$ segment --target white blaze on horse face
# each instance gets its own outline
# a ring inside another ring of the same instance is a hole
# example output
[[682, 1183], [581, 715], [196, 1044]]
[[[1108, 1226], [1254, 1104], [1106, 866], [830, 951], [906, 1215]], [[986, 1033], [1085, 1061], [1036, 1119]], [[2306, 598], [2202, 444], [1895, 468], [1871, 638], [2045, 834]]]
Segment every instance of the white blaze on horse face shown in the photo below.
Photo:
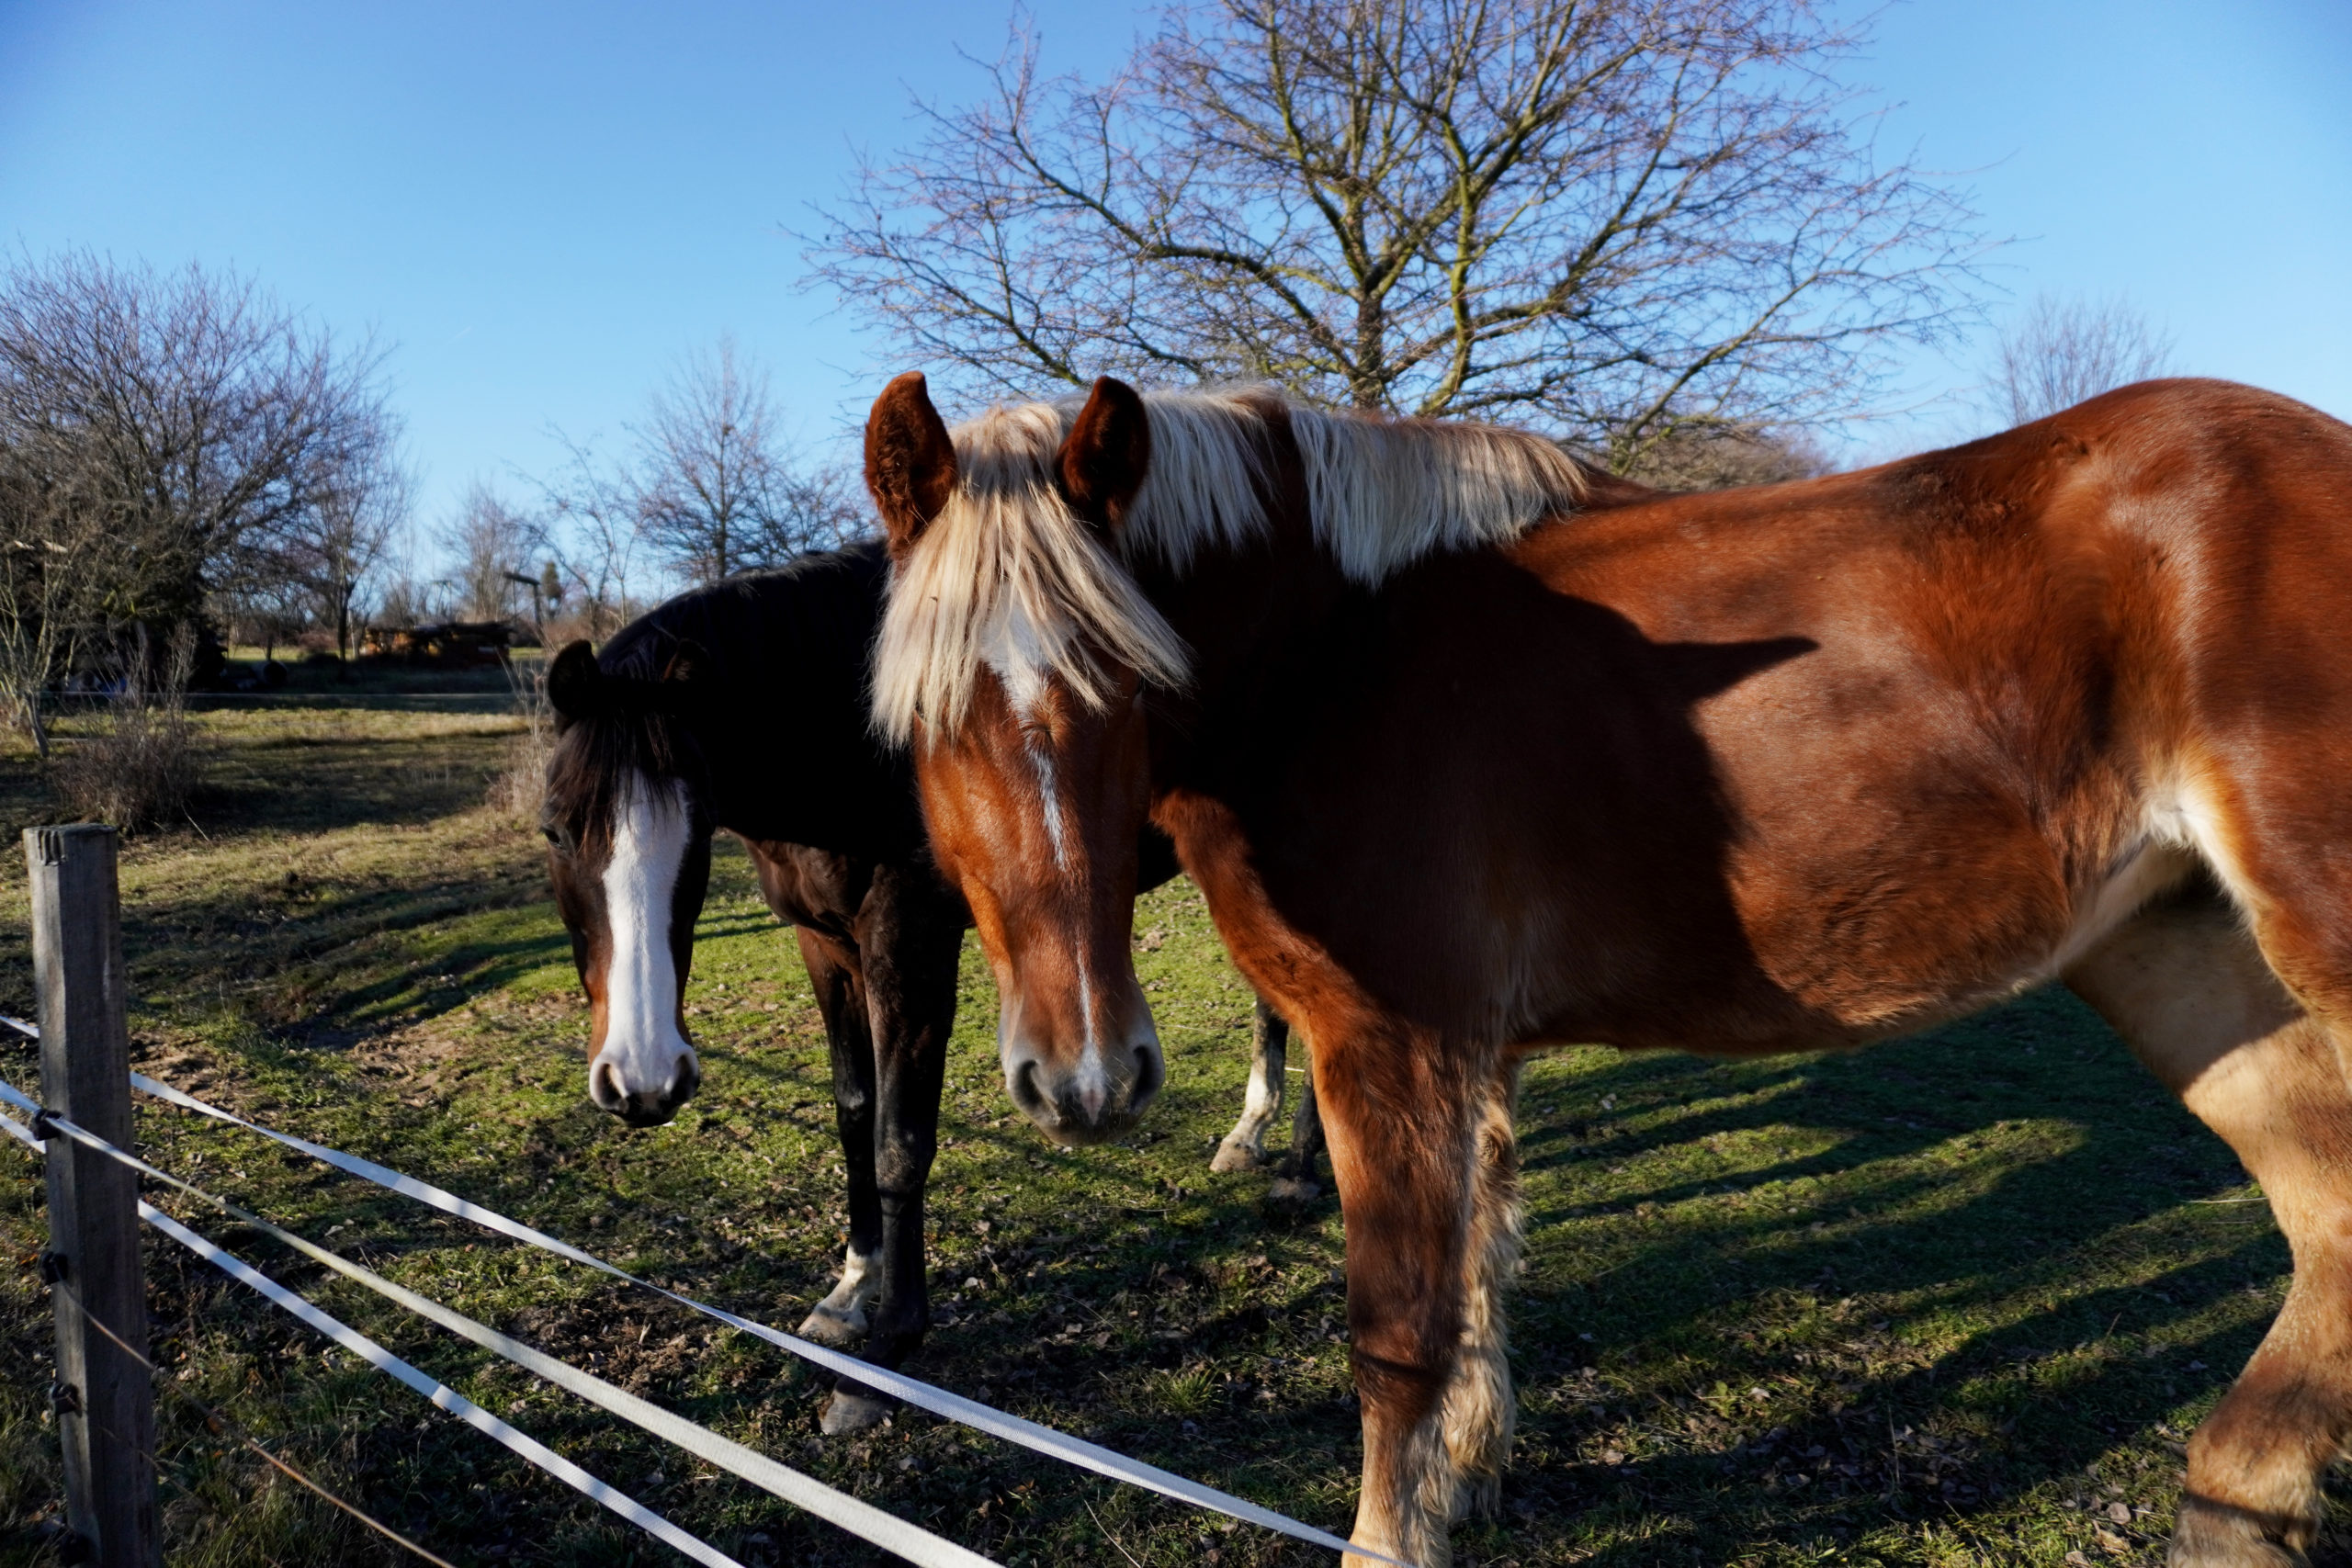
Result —
[[610, 944], [606, 978], [606, 1032], [591, 1074], [606, 1073], [621, 1095], [666, 1098], [682, 1075], [695, 1068], [695, 1054], [678, 1028], [679, 977], [671, 945], [673, 898], [693, 829], [678, 785], [658, 787], [639, 777], [630, 780], [616, 808], [611, 855], [602, 877]]

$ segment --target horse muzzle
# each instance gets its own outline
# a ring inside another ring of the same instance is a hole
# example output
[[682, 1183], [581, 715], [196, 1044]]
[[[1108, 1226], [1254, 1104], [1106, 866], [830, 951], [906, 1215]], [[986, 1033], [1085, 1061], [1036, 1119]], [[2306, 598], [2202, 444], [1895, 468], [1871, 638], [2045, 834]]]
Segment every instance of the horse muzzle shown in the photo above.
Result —
[[1107, 1051], [1091, 1043], [1074, 1065], [1057, 1064], [1031, 1043], [1017, 1038], [1006, 1042], [1002, 1052], [1008, 1090], [1016, 1106], [1050, 1138], [1071, 1146], [1101, 1143], [1119, 1135], [1136, 1123], [1165, 1082], [1165, 1065], [1155, 1032], [1149, 1032]]
[[641, 1076], [630, 1070], [631, 1064], [609, 1050], [600, 1054], [590, 1067], [590, 1098], [599, 1108], [616, 1116], [632, 1127], [654, 1127], [670, 1122], [698, 1089], [701, 1072], [690, 1048], [675, 1055], [669, 1075], [656, 1085], [644, 1082]]

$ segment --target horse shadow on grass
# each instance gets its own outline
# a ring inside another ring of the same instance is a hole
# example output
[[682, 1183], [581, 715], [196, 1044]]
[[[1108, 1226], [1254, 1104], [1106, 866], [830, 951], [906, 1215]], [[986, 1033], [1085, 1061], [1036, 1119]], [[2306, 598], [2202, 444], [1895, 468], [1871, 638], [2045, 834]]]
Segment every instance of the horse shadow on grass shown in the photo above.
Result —
[[[2268, 1326], [2271, 1291], [2290, 1258], [2264, 1208], [2204, 1210], [2206, 1229], [2186, 1235], [2188, 1205], [2245, 1180], [2232, 1155], [2135, 1065], [2100, 1022], [2064, 993], [2051, 991], [1912, 1041], [1838, 1057], [1719, 1064], [1684, 1057], [1625, 1057], [1563, 1082], [1534, 1078], [1553, 1114], [1523, 1138], [1532, 1240], [1549, 1280], [1519, 1292], [1512, 1309], [1529, 1454], [1506, 1486], [1517, 1508], [1544, 1516], [1611, 1508], [1664, 1509], [1695, 1520], [1738, 1511], [1737, 1534], [1797, 1546], [1928, 1517], [1960, 1525], [2024, 1490], [2080, 1477], [2101, 1456], [2133, 1439], [2174, 1441], [2225, 1386]], [[1602, 1371], [1666, 1397], [1664, 1438], [1620, 1465], [1575, 1460], [1604, 1429], [1584, 1399], [1625, 1403], [1582, 1365], [1598, 1358]], [[1780, 1436], [1731, 1448], [1678, 1428], [1707, 1425], [1703, 1402], [1673, 1393], [1678, 1358], [1742, 1389], [1763, 1391]], [[1660, 1159], [1666, 1178], [1643, 1187], [1631, 1168], [1605, 1202], [1562, 1195], [1572, 1164]], [[1753, 1168], [1691, 1172], [1698, 1150], [1777, 1139], [1806, 1145]], [[1575, 1227], [1592, 1265], [1568, 1279], [1544, 1238], [1556, 1226]], [[1596, 1563], [1654, 1560], [1629, 1544], [1600, 1549]], [[2212, 1215], [2244, 1213], [2245, 1235], [2214, 1232]]]

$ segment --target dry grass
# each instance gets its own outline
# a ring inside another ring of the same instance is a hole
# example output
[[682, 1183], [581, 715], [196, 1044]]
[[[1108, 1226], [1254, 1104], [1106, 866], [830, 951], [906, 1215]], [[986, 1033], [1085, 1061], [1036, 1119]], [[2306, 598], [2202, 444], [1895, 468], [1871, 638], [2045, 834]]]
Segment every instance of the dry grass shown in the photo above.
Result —
[[554, 713], [547, 696], [544, 660], [516, 660], [505, 667], [514, 693], [514, 710], [526, 728], [509, 742], [505, 764], [487, 791], [487, 805], [506, 820], [536, 824], [544, 804], [547, 771], [554, 744]]

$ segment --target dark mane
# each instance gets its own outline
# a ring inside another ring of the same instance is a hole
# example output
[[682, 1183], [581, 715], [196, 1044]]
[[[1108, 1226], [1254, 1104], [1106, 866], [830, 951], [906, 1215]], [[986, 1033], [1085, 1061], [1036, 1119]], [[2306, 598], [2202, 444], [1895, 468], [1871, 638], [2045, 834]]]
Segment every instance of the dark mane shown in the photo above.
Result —
[[571, 824], [584, 846], [608, 839], [626, 780], [683, 781], [703, 811], [724, 822], [727, 790], [717, 787], [746, 764], [767, 761], [779, 728], [829, 738], [846, 722], [863, 733], [865, 659], [887, 560], [878, 543], [804, 556], [774, 570], [745, 573], [676, 595], [631, 622], [597, 650], [596, 662], [610, 700], [600, 711], [562, 723], [548, 773], [548, 815]]

